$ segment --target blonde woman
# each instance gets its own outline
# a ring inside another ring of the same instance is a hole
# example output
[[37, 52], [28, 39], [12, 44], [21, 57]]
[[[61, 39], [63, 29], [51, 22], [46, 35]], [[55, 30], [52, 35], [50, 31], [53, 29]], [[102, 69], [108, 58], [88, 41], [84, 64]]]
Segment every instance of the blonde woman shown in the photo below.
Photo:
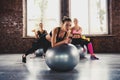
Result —
[[82, 36], [82, 28], [78, 25], [78, 21], [77, 18], [73, 18], [75, 19], [72, 21], [74, 21], [74, 25], [71, 30], [72, 38], [72, 44], [76, 45], [80, 44], [83, 48], [84, 45], [86, 45], [91, 56], [90, 55], [91, 60], [96, 60], [100, 59], [96, 57], [93, 49], [92, 43], [87, 39], [83, 39]]

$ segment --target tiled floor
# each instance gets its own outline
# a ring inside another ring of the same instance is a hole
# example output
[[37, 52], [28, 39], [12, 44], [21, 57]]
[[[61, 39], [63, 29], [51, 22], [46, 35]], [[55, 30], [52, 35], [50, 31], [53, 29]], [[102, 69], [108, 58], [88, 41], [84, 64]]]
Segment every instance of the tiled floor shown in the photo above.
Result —
[[89, 59], [82, 60], [80, 60], [79, 64], [76, 66], [74, 70], [67, 72], [57, 72], [51, 71], [48, 67], [45, 62], [45, 59], [38, 57], [33, 59], [29, 59], [31, 58], [29, 57], [33, 55], [29, 55], [27, 58], [27, 63], [25, 64], [21, 62], [21, 55], [23, 54], [5, 54], [0, 55], [0, 80], [120, 80], [120, 54], [110, 54], [106, 53], [108, 54], [97, 54], [97, 58], [98, 57], [101, 59], [99, 60], [90, 60], [88, 54], [87, 57]]

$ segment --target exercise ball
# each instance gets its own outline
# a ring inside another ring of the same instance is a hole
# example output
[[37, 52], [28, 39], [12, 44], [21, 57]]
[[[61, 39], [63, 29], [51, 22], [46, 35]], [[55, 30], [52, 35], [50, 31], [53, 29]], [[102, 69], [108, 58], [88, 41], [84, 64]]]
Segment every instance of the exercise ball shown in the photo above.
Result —
[[74, 69], [74, 67], [78, 64], [79, 60], [79, 54], [77, 49], [74, 45], [70, 44], [65, 44], [61, 45], [51, 48], [46, 51], [46, 55], [45, 59], [46, 63], [50, 69], [55, 71], [59, 71], [63, 72], [64, 71], [69, 71], [73, 69]]
[[85, 58], [86, 54], [87, 56], [87, 50], [88, 52], [86, 45], [83, 46], [83, 47], [80, 45], [74, 45], [77, 47], [80, 58], [80, 59]]
[[36, 50], [35, 53], [36, 57], [39, 57], [43, 55], [44, 53], [43, 49], [41, 48], [40, 48]]

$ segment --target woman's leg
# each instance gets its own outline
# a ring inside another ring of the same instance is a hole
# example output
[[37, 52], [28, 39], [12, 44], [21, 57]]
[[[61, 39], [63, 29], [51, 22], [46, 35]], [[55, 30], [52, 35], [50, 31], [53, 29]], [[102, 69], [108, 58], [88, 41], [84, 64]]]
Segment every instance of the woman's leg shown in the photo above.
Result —
[[36, 41], [36, 42], [32, 44], [32, 48], [31, 48], [25, 52], [25, 53], [22, 57], [22, 62], [26, 63], [26, 56], [34, 52], [38, 49], [40, 48], [44, 48], [44, 42], [45, 44], [44, 40], [45, 42], [45, 36], [42, 37]]
[[26, 63], [26, 56], [34, 52], [38, 49], [42, 47], [42, 45], [41, 47], [38, 41], [37, 43], [33, 43], [31, 48], [27, 50], [23, 56], [22, 57], [22, 62]]
[[92, 55], [94, 55], [93, 46], [91, 42], [90, 43], [89, 42], [87, 46], [88, 46], [89, 53]]
[[86, 45], [91, 56], [91, 59], [94, 60], [100, 59], [95, 56], [92, 43], [89, 41], [81, 38], [80, 37], [79, 42], [84, 49], [84, 47], [82, 46]]
[[80, 51], [79, 56], [80, 54], [80, 59], [85, 59], [86, 57], [85, 58], [85, 53], [84, 53], [86, 50], [84, 47], [85, 44], [83, 42], [81, 38], [73, 38], [71, 43], [77, 47], [77, 49], [81, 49], [81, 46], [83, 48], [83, 52], [81, 53]]
[[26, 51], [25, 56], [26, 56], [34, 52], [38, 49], [40, 48], [38, 44], [37, 46], [35, 46]]
[[45, 43], [43, 48], [44, 52], [44, 57], [46, 52], [51, 46], [51, 42], [47, 40], [45, 40]]
[[84, 42], [86, 45], [91, 56], [90, 58], [93, 60], [97, 60], [100, 59], [95, 56], [93, 46], [91, 42], [86, 40], [84, 40]]

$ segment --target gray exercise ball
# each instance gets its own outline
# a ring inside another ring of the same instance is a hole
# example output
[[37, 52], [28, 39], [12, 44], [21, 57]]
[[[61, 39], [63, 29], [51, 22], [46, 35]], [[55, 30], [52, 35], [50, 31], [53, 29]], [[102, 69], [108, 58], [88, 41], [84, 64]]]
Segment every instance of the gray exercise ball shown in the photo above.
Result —
[[77, 47], [80, 58], [85, 58], [88, 52], [88, 50], [85, 44], [83, 47], [80, 45], [74, 45]]
[[51, 48], [47, 50], [45, 59], [46, 63], [51, 70], [57, 71], [61, 71], [61, 72], [65, 71], [69, 71], [73, 69], [74, 69], [74, 68], [79, 62], [79, 54], [77, 49], [74, 45], [70, 44], [62, 44], [64, 45], [60, 45], [53, 48]]
[[40, 48], [36, 50], [35, 53], [36, 57], [39, 57], [43, 55], [44, 53], [43, 49], [41, 48]]

